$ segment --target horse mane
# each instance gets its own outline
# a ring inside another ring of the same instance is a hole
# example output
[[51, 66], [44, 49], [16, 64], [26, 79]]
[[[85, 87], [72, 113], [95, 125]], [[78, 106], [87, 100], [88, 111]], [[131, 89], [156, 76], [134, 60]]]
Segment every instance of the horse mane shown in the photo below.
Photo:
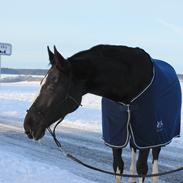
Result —
[[142, 61], [146, 59], [149, 60], [151, 59], [150, 55], [142, 49], [138, 47], [132, 47], [117, 45], [107, 45], [101, 44], [96, 46], [95, 46], [87, 50], [81, 51], [68, 58], [68, 60], [77, 60], [81, 59], [84, 60], [84, 59], [88, 60], [88, 58], [92, 58], [92, 56], [96, 57], [112, 59], [114, 61], [118, 60], [123, 61], [121, 60], [128, 62], [128, 63], [132, 61], [137, 61], [138, 57]]

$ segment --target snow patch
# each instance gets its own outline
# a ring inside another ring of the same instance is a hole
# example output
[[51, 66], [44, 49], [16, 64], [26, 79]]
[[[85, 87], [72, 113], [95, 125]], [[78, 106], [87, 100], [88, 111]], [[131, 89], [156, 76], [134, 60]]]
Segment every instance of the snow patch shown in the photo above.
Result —
[[55, 166], [50, 166], [47, 164], [31, 161], [20, 155], [11, 152], [7, 152], [7, 150], [8, 149], [4, 150], [1, 149], [0, 154], [0, 171], [1, 169], [0, 178], [0, 182], [3, 183], [40, 183], [44, 182], [59, 183], [94, 183], [94, 182], [80, 177], [73, 174], [66, 170], [61, 169]]

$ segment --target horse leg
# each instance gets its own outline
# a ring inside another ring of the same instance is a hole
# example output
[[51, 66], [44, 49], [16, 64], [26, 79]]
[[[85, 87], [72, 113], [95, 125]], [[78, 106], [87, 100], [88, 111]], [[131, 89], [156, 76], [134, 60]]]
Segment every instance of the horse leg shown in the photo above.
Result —
[[[136, 165], [135, 167], [136, 163], [136, 148], [135, 148], [131, 146], [131, 160], [130, 171], [130, 175], [135, 175], [136, 173]], [[130, 183], [136, 183], [136, 178], [130, 177], [128, 181]]]
[[[152, 174], [157, 174], [158, 172], [158, 161], [159, 155], [161, 148], [162, 147], [155, 147], [157, 148], [153, 148], [152, 151], [153, 160], [152, 163]], [[152, 177], [152, 183], [157, 183], [158, 181], [158, 177], [156, 176], [157, 177]]]
[[[149, 149], [145, 149], [139, 150], [139, 156], [138, 158], [136, 168], [137, 166], [137, 173], [140, 175], [146, 175], [148, 171], [148, 166], [147, 161], [150, 149], [148, 148]], [[139, 183], [143, 183], [145, 179], [144, 177], [140, 178], [139, 179]]]
[[[112, 148], [113, 152], [113, 169], [115, 173], [121, 174], [123, 173], [124, 163], [121, 156], [122, 154], [122, 149], [120, 148]], [[116, 176], [116, 183], [120, 183], [121, 177], [122, 176]]]

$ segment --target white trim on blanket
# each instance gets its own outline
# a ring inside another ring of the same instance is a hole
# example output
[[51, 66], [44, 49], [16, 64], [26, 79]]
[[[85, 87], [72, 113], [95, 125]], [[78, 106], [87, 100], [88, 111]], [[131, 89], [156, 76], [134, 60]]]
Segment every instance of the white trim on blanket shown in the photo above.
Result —
[[154, 80], [156, 72], [155, 74], [155, 67], [153, 61], [152, 60], [154, 59], [151, 59], [151, 61], [153, 65], [153, 75], [151, 80], [149, 84], [136, 96], [131, 100], [129, 104], [127, 104], [123, 102], [117, 102], [125, 106], [127, 106], [131, 104], [132, 103], [142, 95], [152, 84]]
[[149, 146], [142, 147], [137, 145], [137, 143], [136, 143], [134, 135], [133, 130], [131, 126], [131, 125], [130, 123], [130, 128], [132, 139], [134, 144], [138, 149], [142, 149], [153, 148], [158, 147], [165, 146], [172, 142], [172, 139], [175, 138], [180, 137], [180, 135], [178, 135], [174, 137], [170, 140], [162, 144], [160, 144]]
[[141, 91], [137, 96], [133, 98], [130, 102], [131, 104], [133, 102], [143, 94], [152, 84], [154, 80], [156, 72], [155, 74], [155, 67], [153, 62], [151, 59], [151, 61], [153, 65], [153, 76], [150, 83], [149, 83], [143, 91], [142, 89], [142, 93]]
[[127, 136], [126, 140], [124, 144], [120, 146], [116, 146], [108, 143], [103, 139], [105, 144], [106, 145], [113, 148], [123, 148], [127, 146], [129, 141], [130, 135], [129, 129], [131, 116], [130, 110], [129, 106], [130, 108], [130, 105], [126, 104], [123, 105], [127, 106], [128, 117], [127, 122], [127, 128], [126, 126], [127, 130], [126, 128], [127, 132]]

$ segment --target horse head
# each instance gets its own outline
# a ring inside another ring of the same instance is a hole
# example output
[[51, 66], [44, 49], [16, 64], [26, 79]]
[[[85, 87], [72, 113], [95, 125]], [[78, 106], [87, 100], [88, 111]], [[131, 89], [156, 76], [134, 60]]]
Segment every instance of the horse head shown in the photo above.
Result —
[[24, 126], [25, 132], [29, 138], [33, 138], [37, 140], [43, 137], [45, 133], [46, 128], [55, 122], [60, 119], [64, 119], [67, 114], [72, 112], [77, 109], [81, 101], [82, 97], [82, 87], [73, 76], [72, 72], [72, 68], [70, 62], [66, 59], [59, 53], [54, 46], [54, 53], [52, 53], [48, 46], [48, 53], [51, 66], [42, 82], [40, 92], [38, 96], [31, 106], [27, 111], [24, 121]]

